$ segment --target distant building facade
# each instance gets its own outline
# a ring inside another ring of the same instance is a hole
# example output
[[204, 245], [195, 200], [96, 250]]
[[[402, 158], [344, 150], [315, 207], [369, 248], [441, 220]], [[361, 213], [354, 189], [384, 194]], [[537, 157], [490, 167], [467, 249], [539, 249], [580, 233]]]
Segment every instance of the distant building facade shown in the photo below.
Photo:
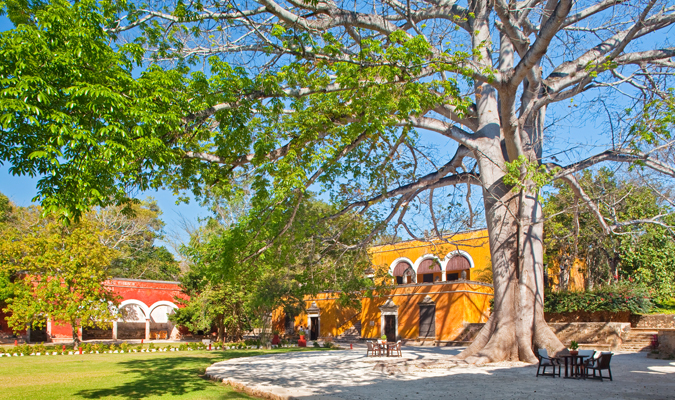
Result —
[[[177, 339], [180, 335], [179, 329], [170, 322], [169, 317], [179, 306], [176, 302], [175, 298], [186, 298], [180, 291], [180, 282], [128, 279], [115, 278], [107, 281], [103, 284], [121, 297], [119, 308], [123, 317], [113, 322], [109, 328], [103, 329], [79, 328], [78, 333], [79, 340], [102, 339], [149, 339], [170, 338]], [[45, 328], [38, 330], [28, 330], [17, 335], [28, 342], [72, 342], [72, 328], [70, 324], [47, 320]], [[14, 334], [5, 321], [4, 315], [0, 315], [0, 332], [5, 339], [11, 338]]]
[[440, 343], [460, 341], [473, 334], [476, 325], [487, 321], [492, 295], [490, 253], [486, 229], [462, 233], [431, 242], [409, 241], [372, 247], [370, 251], [373, 262], [374, 276], [386, 275], [391, 284], [391, 288], [377, 293], [371, 298], [361, 298], [361, 310], [339, 307], [336, 302], [339, 294], [332, 292], [324, 292], [306, 300], [306, 312], [295, 316], [278, 312], [273, 315], [273, 322], [277, 330], [290, 334], [300, 327], [307, 329], [308, 340], [344, 337], [377, 339], [384, 335], [390, 340], [430, 341]]

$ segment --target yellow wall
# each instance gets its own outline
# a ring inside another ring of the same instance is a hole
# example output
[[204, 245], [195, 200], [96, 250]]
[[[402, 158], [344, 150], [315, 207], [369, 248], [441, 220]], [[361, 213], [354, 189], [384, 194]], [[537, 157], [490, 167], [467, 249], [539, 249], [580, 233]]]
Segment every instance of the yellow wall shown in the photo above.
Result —
[[379, 246], [375, 246], [370, 249], [373, 267], [382, 272], [387, 272], [394, 261], [400, 258], [408, 258], [413, 264], [422, 257], [430, 254], [435, 256], [442, 261], [450, 253], [457, 250], [463, 251], [469, 254], [474, 263], [474, 267], [471, 271], [467, 271], [467, 279], [472, 279], [472, 275], [476, 275], [476, 270], [481, 270], [490, 265], [490, 252], [488, 240], [487, 229], [460, 233], [442, 240], [436, 240], [429, 242], [422, 242], [414, 240]]
[[[336, 301], [339, 294], [330, 292], [322, 293], [306, 300], [306, 309], [315, 301], [320, 310], [320, 337], [337, 337], [353, 326], [354, 322], [360, 319], [362, 326], [361, 337], [377, 339], [382, 335], [380, 306], [389, 298], [398, 306], [398, 322], [399, 338], [413, 340], [418, 339], [419, 321], [418, 303], [428, 294], [436, 304], [436, 340], [449, 341], [455, 340], [461, 335], [467, 323], [479, 323], [487, 321], [490, 300], [492, 296], [492, 287], [484, 283], [469, 281], [455, 281], [451, 282], [422, 283], [394, 286], [390, 289], [375, 294], [373, 298], [362, 298], [362, 311], [351, 308], [342, 308], [337, 306]], [[467, 279], [480, 275], [477, 271], [490, 269], [490, 254], [486, 229], [458, 234], [441, 241], [426, 242], [410, 241], [373, 247], [370, 252], [374, 268], [379, 269], [381, 275], [386, 273], [395, 260], [404, 257], [414, 264], [423, 256], [431, 254], [442, 260], [450, 253], [456, 250], [464, 251], [473, 259], [474, 267], [471, 271], [467, 271]], [[295, 327], [304, 327], [308, 326], [307, 315], [303, 314], [295, 317]], [[283, 333], [283, 313], [274, 313], [275, 325]], [[392, 284], [392, 277], [387, 277], [385, 284]]]
[[398, 307], [398, 331], [400, 339], [417, 340], [419, 333], [419, 312], [418, 305], [428, 294], [436, 305], [435, 325], [436, 329], [436, 340], [449, 341], [456, 340], [464, 330], [466, 323], [479, 323], [486, 322], [489, 315], [489, 303], [492, 296], [492, 288], [488, 285], [475, 282], [462, 282], [458, 283], [448, 282], [446, 283], [407, 285], [402, 285], [371, 299], [366, 298], [362, 299], [362, 329], [361, 333], [363, 338], [377, 339], [382, 335], [381, 328], [381, 313], [379, 308], [389, 297]]

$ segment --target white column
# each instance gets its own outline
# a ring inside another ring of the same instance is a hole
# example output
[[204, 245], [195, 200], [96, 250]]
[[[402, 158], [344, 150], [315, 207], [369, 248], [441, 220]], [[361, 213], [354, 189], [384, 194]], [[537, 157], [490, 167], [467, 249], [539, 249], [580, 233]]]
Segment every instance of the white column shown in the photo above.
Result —
[[151, 319], [147, 318], [146, 319], [145, 336], [145, 340], [149, 340], [150, 338], [150, 320]]
[[117, 321], [113, 321], [112, 328], [112, 336], [113, 340], [117, 340], [117, 336], [118, 332], [117, 332], [118, 330]]

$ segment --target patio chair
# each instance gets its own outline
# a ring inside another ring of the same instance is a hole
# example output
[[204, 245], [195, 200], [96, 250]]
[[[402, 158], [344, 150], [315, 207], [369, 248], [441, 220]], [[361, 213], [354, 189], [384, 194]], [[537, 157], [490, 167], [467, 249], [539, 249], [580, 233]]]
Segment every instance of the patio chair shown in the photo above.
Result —
[[[589, 363], [585, 368], [584, 378], [588, 377], [588, 371], [593, 370], [592, 379], [599, 379], [602, 381], [608, 377], [603, 377], [601, 370], [607, 370], [609, 374], [610, 381], [613, 381], [612, 375], [610, 367], [610, 363], [613, 353], [609, 352], [602, 352], [598, 358], [594, 359], [594, 363]], [[596, 376], [596, 371], [597, 371], [599, 376]]]
[[375, 356], [377, 352], [378, 357], [380, 354], [380, 348], [378, 344], [373, 342], [367, 341], [367, 358], [370, 354], [370, 356]]
[[575, 365], [576, 371], [577, 376], [581, 376], [585, 373], [585, 369], [587, 365], [592, 362], [595, 352], [595, 350], [579, 350], [578, 353], [579, 356], [584, 356], [584, 357], [583, 361], [579, 364]]
[[[561, 376], [561, 367], [560, 363], [558, 359], [554, 357], [549, 357], [546, 349], [538, 349], [537, 355], [539, 362], [537, 372], [537, 377], [541, 375], [544, 376], [550, 376], [555, 377], [556, 375], [555, 369], [558, 367], [558, 376]], [[545, 372], [547, 367], [552, 367], [552, 373], [547, 373]]]
[[395, 345], [391, 351], [390, 355], [397, 355], [398, 357], [402, 357], [401, 346], [401, 341], [397, 341]]

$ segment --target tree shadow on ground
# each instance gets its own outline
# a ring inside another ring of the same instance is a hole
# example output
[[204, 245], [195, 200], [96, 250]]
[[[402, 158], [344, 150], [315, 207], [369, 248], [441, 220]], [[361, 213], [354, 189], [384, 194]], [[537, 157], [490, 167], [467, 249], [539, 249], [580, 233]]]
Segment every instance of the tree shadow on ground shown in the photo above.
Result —
[[[263, 354], [257, 351], [237, 352], [236, 354], [224, 352], [215, 352], [197, 356], [184, 355], [173, 357], [158, 356], [140, 360], [136, 359], [117, 363], [117, 367], [121, 366], [124, 374], [132, 375], [133, 379], [111, 387], [79, 391], [76, 395], [88, 399], [107, 398], [139, 399], [153, 396], [180, 396], [213, 388], [217, 383], [204, 377], [204, 371], [210, 365], [216, 362], [234, 358]], [[239, 399], [249, 397], [243, 394], [235, 392], [225, 392], [218, 395], [221, 399]]]

